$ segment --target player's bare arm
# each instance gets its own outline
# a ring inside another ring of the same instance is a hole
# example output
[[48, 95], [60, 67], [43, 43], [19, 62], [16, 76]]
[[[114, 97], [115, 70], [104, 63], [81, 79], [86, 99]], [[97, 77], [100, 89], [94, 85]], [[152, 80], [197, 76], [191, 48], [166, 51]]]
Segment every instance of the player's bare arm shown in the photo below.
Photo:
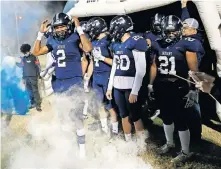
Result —
[[191, 52], [187, 51], [186, 54], [186, 58], [188, 66], [191, 71], [196, 71], [194, 72], [198, 71], [198, 63], [197, 56], [196, 52]]
[[185, 8], [187, 5], [188, 0], [181, 0], [181, 8]]
[[43, 55], [49, 52], [49, 50], [47, 46], [41, 46], [41, 40], [45, 32], [47, 32], [49, 29], [49, 27], [47, 27], [48, 23], [48, 20], [44, 20], [41, 25], [40, 27], [40, 31], [38, 32], [38, 36], [34, 44], [33, 53], [32, 51], [33, 55], [37, 56], [42, 55]]
[[150, 39], [146, 39], [146, 41], [148, 45], [148, 47], [151, 47], [151, 40]]
[[104, 62], [109, 65], [113, 65], [112, 64], [113, 59], [105, 57]]
[[152, 63], [152, 64], [150, 68], [150, 80], [149, 84], [152, 85], [153, 85], [153, 83], [157, 74], [157, 67], [155, 61], [155, 56]]
[[92, 58], [91, 57], [90, 62], [88, 68], [88, 69], [87, 73], [88, 77], [91, 77], [93, 73], [94, 66], [94, 62]]
[[77, 31], [80, 37], [81, 43], [80, 42], [80, 47], [83, 51], [87, 53], [90, 52], [91, 52], [92, 48], [92, 44], [91, 43], [84, 33], [80, 25], [80, 23], [77, 17], [73, 16], [72, 19], [73, 20]]
[[82, 71], [83, 77], [85, 75], [88, 65], [88, 61], [85, 54], [83, 53], [81, 60], [82, 67]]

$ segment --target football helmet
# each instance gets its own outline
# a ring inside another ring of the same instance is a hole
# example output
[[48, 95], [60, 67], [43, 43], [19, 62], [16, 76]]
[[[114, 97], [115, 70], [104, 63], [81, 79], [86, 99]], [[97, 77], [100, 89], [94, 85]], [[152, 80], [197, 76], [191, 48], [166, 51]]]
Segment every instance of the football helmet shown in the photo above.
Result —
[[[70, 36], [71, 32], [72, 34], [73, 28], [73, 23], [69, 18], [69, 16], [64, 13], [58, 13], [53, 17], [51, 25], [52, 33], [53, 37], [58, 40], [63, 40]], [[67, 28], [67, 29], [59, 31], [56, 31], [56, 27], [58, 27], [59, 26], [66, 26]]]
[[87, 22], [86, 31], [88, 34], [91, 40], [93, 40], [97, 38], [100, 34], [105, 32], [108, 31], [107, 25], [104, 19], [103, 19], [99, 17], [94, 17], [92, 18]]
[[86, 33], [87, 21], [81, 21], [80, 24], [81, 27], [84, 33], [85, 31]]
[[133, 24], [132, 20], [129, 16], [125, 15], [119, 15], [121, 16], [117, 16], [112, 19], [110, 23], [110, 30], [109, 28], [110, 37], [112, 40], [113, 41], [120, 41], [120, 40], [123, 36], [124, 34], [133, 30]]
[[163, 39], [165, 42], [171, 44], [169, 43], [174, 43], [180, 40], [182, 33], [182, 21], [177, 17], [173, 15], [170, 15], [166, 17], [165, 16], [164, 23], [162, 26], [162, 35]]
[[151, 31], [156, 34], [161, 34], [162, 30], [162, 27], [164, 23], [165, 16], [161, 14], [157, 13], [156, 13], [154, 17], [152, 18], [151, 23]]

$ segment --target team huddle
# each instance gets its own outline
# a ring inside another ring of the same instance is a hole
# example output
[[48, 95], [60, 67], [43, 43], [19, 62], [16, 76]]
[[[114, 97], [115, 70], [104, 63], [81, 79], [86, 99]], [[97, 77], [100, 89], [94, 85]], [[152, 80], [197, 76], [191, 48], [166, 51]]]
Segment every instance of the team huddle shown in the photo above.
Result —
[[[168, 152], [175, 147], [173, 136], [175, 126], [178, 131], [181, 144], [181, 152], [171, 162], [177, 162], [184, 161], [189, 158], [191, 154], [189, 150], [190, 138], [190, 134], [185, 116], [186, 107], [191, 105], [190, 93], [197, 93], [196, 89], [183, 79], [188, 79], [188, 71], [198, 71], [199, 62], [204, 53], [202, 45], [198, 40], [188, 37], [182, 37], [184, 23], [177, 17], [173, 15], [164, 16], [157, 13], [153, 19], [153, 26], [154, 32], [138, 33], [133, 32], [133, 21], [128, 15], [120, 15], [113, 18], [109, 27], [103, 18], [99, 17], [93, 17], [89, 21], [80, 23], [76, 17], [71, 18], [67, 15], [63, 13], [58, 13], [54, 17], [49, 28], [48, 22], [44, 21], [41, 26], [37, 39], [34, 46], [33, 54], [37, 56], [50, 53], [53, 58], [51, 63], [47, 67], [41, 74], [43, 77], [53, 72], [56, 78], [51, 84], [55, 93], [62, 93], [68, 91], [69, 88], [75, 85], [84, 88], [88, 93], [90, 81], [92, 85], [92, 89], [96, 94], [97, 99], [101, 104], [99, 108], [99, 112], [106, 111], [110, 113], [111, 121], [111, 136], [118, 135], [118, 113], [121, 119], [124, 135], [127, 142], [132, 140], [131, 129], [134, 124], [137, 139], [148, 137], [148, 135], [144, 130], [144, 126], [141, 117], [142, 102], [146, 99], [150, 102], [155, 99], [157, 107], [160, 111], [160, 117], [163, 121], [163, 126], [166, 138], [166, 144], [156, 150], [162, 155]], [[81, 156], [85, 156], [85, 129], [82, 127], [77, 129], [78, 142]], [[100, 115], [100, 119], [103, 133], [109, 133], [107, 116]], [[47, 44], [41, 47], [41, 40], [44, 35], [47, 36]], [[81, 110], [83, 116], [83, 105]]]

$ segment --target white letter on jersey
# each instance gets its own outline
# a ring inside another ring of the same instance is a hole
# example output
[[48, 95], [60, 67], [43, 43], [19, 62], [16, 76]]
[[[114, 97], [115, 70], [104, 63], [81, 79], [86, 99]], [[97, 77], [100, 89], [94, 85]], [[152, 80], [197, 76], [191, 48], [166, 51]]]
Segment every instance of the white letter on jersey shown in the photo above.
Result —
[[[163, 74], [176, 74], [175, 65], [175, 58], [176, 57], [172, 56], [168, 59], [168, 57], [164, 56], [160, 56], [159, 59], [160, 62], [163, 61], [165, 62], [161, 63], [160, 64], [160, 73]], [[170, 71], [168, 70], [169, 62], [171, 63], [171, 67]]]
[[[58, 67], [66, 67], [66, 62], [64, 61], [66, 57], [64, 50], [59, 50], [57, 51], [58, 59]], [[58, 55], [62, 54], [61, 55], [61, 56]]]

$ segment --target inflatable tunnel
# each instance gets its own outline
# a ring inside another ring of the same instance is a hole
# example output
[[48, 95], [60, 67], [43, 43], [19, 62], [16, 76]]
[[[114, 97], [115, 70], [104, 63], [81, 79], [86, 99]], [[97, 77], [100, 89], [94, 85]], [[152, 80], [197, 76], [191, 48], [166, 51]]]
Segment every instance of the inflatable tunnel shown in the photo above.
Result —
[[[65, 11], [70, 16], [86, 17], [95, 16], [106, 16], [124, 14], [129, 14], [133, 13], [152, 9], [167, 5], [176, 2], [176, 0], [166, 0], [162, 1], [150, 0], [97, 0], [76, 0], [74, 1], [68, 1], [65, 7], [64, 13]], [[221, 2], [217, 1], [201, 1], [193, 0], [197, 8], [204, 27], [208, 38], [211, 49], [216, 50], [217, 60], [217, 72], [220, 78], [221, 76], [221, 40], [218, 28], [218, 26], [221, 22], [220, 16], [221, 12]], [[68, 8], [72, 8], [69, 10], [68, 12]]]

